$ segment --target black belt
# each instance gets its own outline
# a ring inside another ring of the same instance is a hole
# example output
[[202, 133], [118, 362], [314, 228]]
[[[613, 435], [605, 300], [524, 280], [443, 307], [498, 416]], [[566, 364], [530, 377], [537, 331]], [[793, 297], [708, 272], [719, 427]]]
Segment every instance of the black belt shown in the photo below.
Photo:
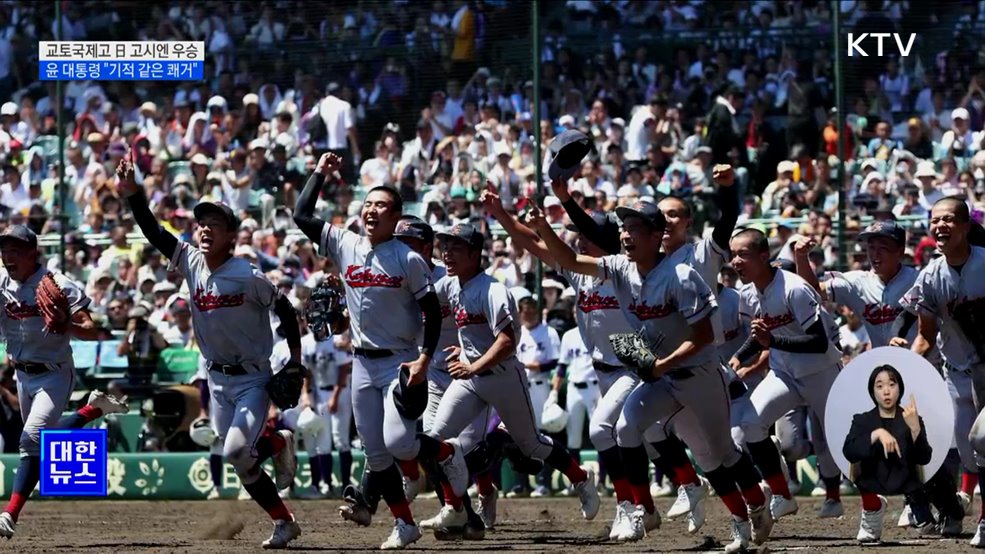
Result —
[[394, 355], [393, 351], [385, 349], [366, 349], [355, 347], [352, 352], [357, 356], [369, 359], [380, 359], [390, 357]]
[[595, 380], [590, 380], [586, 382], [572, 382], [571, 384], [577, 389], [587, 389], [591, 385], [597, 385], [599, 381]]
[[547, 383], [547, 381], [543, 380], [529, 380], [530, 387], [531, 386], [537, 385], [538, 386], [543, 385]]
[[618, 371], [624, 368], [622, 367], [624, 366], [612, 365], [599, 361], [593, 361], [593, 368], [597, 371], [605, 373], [609, 373]]
[[320, 390], [325, 391], [332, 391], [335, 389], [335, 385], [329, 385], [325, 386], [319, 387]]
[[250, 372], [240, 364], [221, 364], [213, 362], [209, 362], [208, 369], [211, 371], [215, 371], [223, 374], [227, 376], [236, 376], [245, 375]]
[[50, 370], [46, 364], [38, 363], [28, 363], [30, 362], [20, 363], [15, 362], [11, 365], [15, 370], [24, 372], [30, 375], [35, 375], [44, 373]]

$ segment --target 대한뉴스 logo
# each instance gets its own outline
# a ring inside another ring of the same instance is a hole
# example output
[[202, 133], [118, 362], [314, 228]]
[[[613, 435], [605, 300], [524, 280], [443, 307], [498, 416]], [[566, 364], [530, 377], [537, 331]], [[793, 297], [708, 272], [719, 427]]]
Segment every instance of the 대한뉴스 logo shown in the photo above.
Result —
[[907, 57], [911, 51], [916, 34], [910, 33], [904, 48], [901, 33], [863, 33], [857, 36], [853, 33], [847, 33], [848, 53], [846, 54], [850, 57], [857, 55], [864, 57], [869, 57], [868, 53], [862, 49], [862, 42], [865, 41], [871, 45], [872, 39], [876, 39], [876, 55], [880, 57], [884, 56], [884, 47], [883, 40], [889, 37], [893, 37], [901, 57]]

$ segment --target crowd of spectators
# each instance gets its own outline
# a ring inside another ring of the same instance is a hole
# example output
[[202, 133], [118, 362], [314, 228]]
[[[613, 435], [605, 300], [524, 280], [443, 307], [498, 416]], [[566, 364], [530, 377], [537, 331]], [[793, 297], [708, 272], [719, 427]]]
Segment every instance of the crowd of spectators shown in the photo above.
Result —
[[[596, 146], [568, 187], [586, 210], [609, 210], [618, 205], [674, 193], [694, 202], [695, 234], [705, 233], [717, 216], [710, 167], [719, 162], [736, 166], [742, 201], [740, 224], [761, 224], [771, 232], [778, 255], [789, 256], [789, 242], [797, 233], [816, 237], [828, 267], [838, 260], [834, 220], [844, 190], [850, 231], [868, 216], [912, 219], [911, 257], [920, 266], [934, 249], [920, 230], [930, 203], [944, 195], [963, 195], [980, 219], [985, 208], [985, 69], [985, 47], [966, 42], [967, 32], [985, 18], [985, 1], [930, 9], [912, 1], [841, 1], [844, 25], [911, 31], [917, 23], [955, 30], [939, 50], [924, 32], [908, 58], [867, 58], [872, 70], [846, 84], [844, 129], [835, 124], [830, 2], [815, 0], [720, 4], [695, 0], [548, 3], [544, 9], [539, 122], [529, 59], [529, 3], [505, 1], [337, 2], [314, 9], [305, 2], [194, 2], [179, 0], [137, 8], [123, 2], [65, 2], [60, 37], [67, 40], [203, 40], [207, 50], [206, 81], [179, 83], [66, 82], [62, 109], [67, 144], [59, 153], [56, 84], [36, 82], [36, 43], [54, 38], [59, 29], [50, 6], [18, 1], [0, 5], [0, 224], [24, 222], [48, 238], [65, 233], [65, 256], [52, 249], [47, 263], [86, 284], [95, 317], [123, 336], [137, 337], [118, 353], [139, 367], [153, 366], [155, 353], [168, 345], [193, 346], [187, 299], [180, 279], [153, 248], [144, 245], [117, 191], [114, 169], [122, 157], [132, 154], [152, 208], [167, 231], [192, 240], [192, 207], [201, 200], [221, 200], [234, 208], [243, 221], [235, 255], [251, 259], [281, 288], [301, 297], [310, 276], [333, 269], [296, 230], [289, 216], [297, 194], [321, 153], [332, 150], [345, 158], [341, 177], [319, 202], [320, 215], [358, 232], [360, 199], [370, 187], [387, 184], [401, 191], [407, 209], [438, 227], [471, 220], [496, 234], [477, 197], [490, 182], [509, 210], [520, 211], [541, 200], [552, 223], [565, 224], [564, 210], [536, 180], [536, 130], [542, 154], [553, 136], [566, 128], [583, 128]], [[511, 285], [535, 289], [536, 262], [502, 236], [489, 241], [490, 272]], [[549, 273], [544, 296], [563, 298], [564, 281]], [[65, 189], [58, 189], [59, 159], [64, 159]], [[865, 258], [852, 249], [849, 263], [859, 265]]]

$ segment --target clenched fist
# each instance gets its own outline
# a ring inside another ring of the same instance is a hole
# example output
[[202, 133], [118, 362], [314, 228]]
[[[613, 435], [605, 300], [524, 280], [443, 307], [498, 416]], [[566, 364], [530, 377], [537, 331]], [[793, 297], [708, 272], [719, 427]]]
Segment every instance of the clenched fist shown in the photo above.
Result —
[[337, 171], [342, 167], [342, 158], [336, 154], [329, 152], [322, 155], [316, 168], [316, 172], [320, 173], [323, 175], [328, 176]]
[[713, 167], [712, 172], [713, 180], [718, 186], [729, 187], [733, 185], [735, 181], [735, 172], [731, 165], [727, 164], [718, 164]]

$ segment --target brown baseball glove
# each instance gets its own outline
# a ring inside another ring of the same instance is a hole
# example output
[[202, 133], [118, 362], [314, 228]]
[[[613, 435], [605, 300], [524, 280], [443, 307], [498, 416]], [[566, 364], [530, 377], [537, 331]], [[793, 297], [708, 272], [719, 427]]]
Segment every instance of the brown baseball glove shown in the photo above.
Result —
[[53, 274], [49, 272], [41, 279], [36, 291], [36, 302], [44, 322], [46, 331], [51, 333], [62, 334], [66, 333], [69, 327], [71, 318], [69, 308], [69, 299], [55, 280]]

